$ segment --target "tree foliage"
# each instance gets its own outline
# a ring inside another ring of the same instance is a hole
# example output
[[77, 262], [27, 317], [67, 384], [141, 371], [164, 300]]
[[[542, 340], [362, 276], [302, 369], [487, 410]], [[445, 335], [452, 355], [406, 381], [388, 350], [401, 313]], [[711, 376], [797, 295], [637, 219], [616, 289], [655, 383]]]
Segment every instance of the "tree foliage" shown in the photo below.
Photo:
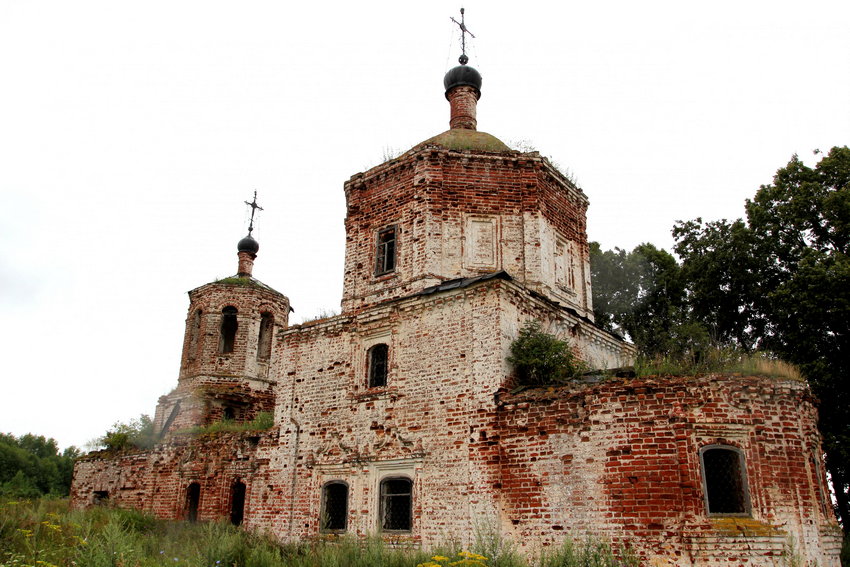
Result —
[[32, 498], [44, 495], [67, 495], [69, 492], [75, 459], [80, 455], [80, 451], [73, 446], [60, 453], [56, 440], [30, 434], [17, 437], [10, 434], [0, 434], [0, 495], [22, 498]]
[[733, 345], [747, 352], [755, 350], [765, 330], [763, 314], [758, 305], [764, 288], [769, 284], [763, 280], [762, 259], [753, 253], [754, 236], [741, 219], [731, 223], [725, 220], [704, 223], [700, 217], [692, 221], [677, 223], [673, 230], [673, 236], [677, 240], [674, 250], [682, 260], [681, 270], [687, 289], [688, 316], [704, 327], [714, 345]]
[[150, 448], [155, 443], [154, 427], [151, 418], [143, 413], [139, 418], [131, 420], [127, 423], [117, 422], [102, 436], [91, 443], [93, 449], [101, 449], [116, 452], [128, 450]]
[[646, 356], [674, 354], [689, 332], [691, 347], [696, 352], [705, 345], [749, 351], [765, 350], [799, 366], [820, 401], [820, 427], [823, 434], [827, 468], [835, 489], [839, 516], [846, 530], [850, 525], [850, 345], [850, 151], [847, 147], [835, 147], [812, 169], [796, 156], [776, 173], [772, 184], [761, 186], [752, 199], [746, 201], [746, 219], [703, 222], [700, 218], [676, 224], [672, 232], [676, 241], [674, 249], [682, 263], [670, 263], [663, 252], [643, 244], [630, 253], [620, 250], [601, 252], [597, 246], [591, 253], [596, 319], [604, 328], [627, 333]]
[[572, 352], [569, 343], [543, 331], [539, 321], [529, 321], [521, 328], [517, 339], [512, 342], [508, 361], [514, 366], [518, 381], [522, 385], [539, 385], [559, 383], [576, 376], [584, 369]]
[[630, 338], [644, 356], [681, 358], [690, 356], [702, 349], [707, 341], [707, 334], [703, 327], [689, 319], [686, 307], [685, 280], [680, 266], [671, 254], [648, 243], [641, 244], [630, 252], [619, 249], [603, 252], [595, 241], [591, 246], [591, 264], [594, 313], [597, 324], [607, 330]]

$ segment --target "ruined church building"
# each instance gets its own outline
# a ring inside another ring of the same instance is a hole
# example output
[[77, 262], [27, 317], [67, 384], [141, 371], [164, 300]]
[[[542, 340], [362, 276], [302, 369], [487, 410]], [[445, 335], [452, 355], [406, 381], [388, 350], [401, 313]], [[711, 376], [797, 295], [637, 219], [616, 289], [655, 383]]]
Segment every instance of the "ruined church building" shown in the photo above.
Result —
[[[344, 186], [347, 207], [344, 285], [340, 315], [289, 326], [290, 299], [252, 276], [259, 246], [250, 233], [238, 243], [238, 274], [192, 289], [177, 388], [159, 399], [154, 420], [158, 442], [148, 450], [91, 453], [76, 464], [71, 502], [80, 508], [105, 501], [175, 519], [231, 521], [290, 542], [328, 534], [379, 535], [392, 543], [431, 547], [453, 540], [469, 546], [476, 530], [497, 532], [527, 552], [591, 535], [633, 548], [646, 565], [776, 565], [790, 542], [808, 565], [837, 566], [841, 539], [826, 489], [815, 402], [805, 383], [784, 379], [726, 375], [581, 380], [562, 386], [516, 390], [507, 354], [525, 321], [540, 321], [544, 329], [570, 341], [577, 355], [592, 368], [613, 369], [633, 363], [634, 347], [594, 325], [586, 223], [587, 195], [536, 152], [518, 152], [476, 127], [476, 106], [481, 94], [481, 75], [463, 58], [443, 79], [450, 108], [450, 129], [419, 144], [402, 155], [351, 177]], [[268, 430], [192, 435], [189, 429], [221, 421], [248, 422], [263, 414], [274, 416]]]

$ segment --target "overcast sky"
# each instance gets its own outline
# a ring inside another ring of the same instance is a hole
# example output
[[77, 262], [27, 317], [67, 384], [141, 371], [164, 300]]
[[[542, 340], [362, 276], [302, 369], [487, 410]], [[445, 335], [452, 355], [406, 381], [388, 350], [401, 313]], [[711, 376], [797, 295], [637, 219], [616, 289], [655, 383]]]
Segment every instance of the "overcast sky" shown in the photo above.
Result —
[[[236, 243], [247, 231], [245, 200], [257, 189], [264, 210], [255, 234], [261, 246], [253, 275], [291, 298], [295, 322], [340, 305], [344, 247], [344, 180], [380, 162], [384, 153], [403, 150], [448, 128], [448, 105], [443, 96], [442, 77], [458, 58], [458, 2], [293, 2], [0, 0], [0, 374], [0, 431], [54, 436], [62, 446], [84, 444], [115, 423], [153, 412], [158, 398], [176, 385], [189, 289], [236, 272]], [[505, 2], [476, 0], [465, 3], [468, 28], [474, 33], [469, 60], [483, 75], [478, 128], [511, 143], [528, 143], [574, 175], [590, 198], [589, 237], [607, 247], [631, 248], [644, 241], [669, 249], [675, 220], [738, 218], [746, 200], [796, 153], [813, 165], [812, 150], [850, 143], [850, 1]]]

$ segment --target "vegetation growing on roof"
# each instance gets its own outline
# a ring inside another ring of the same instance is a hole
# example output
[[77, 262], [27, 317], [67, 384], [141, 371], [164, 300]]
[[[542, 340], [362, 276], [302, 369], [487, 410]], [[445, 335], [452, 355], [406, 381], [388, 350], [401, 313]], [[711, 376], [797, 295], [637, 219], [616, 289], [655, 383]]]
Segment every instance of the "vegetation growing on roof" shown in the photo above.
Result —
[[115, 422], [105, 434], [89, 443], [88, 448], [92, 450], [102, 450], [114, 453], [148, 448], [152, 447], [156, 440], [153, 422], [147, 414], [141, 414], [138, 419], [133, 419], [126, 423], [122, 422]]
[[450, 150], [460, 151], [467, 150], [489, 152], [508, 152], [512, 151], [506, 144], [494, 136], [480, 131], [456, 128], [449, 130], [431, 138], [420, 144], [416, 147], [432, 144], [436, 144]]
[[562, 383], [570, 379], [577, 377], [587, 369], [584, 363], [576, 358], [569, 343], [543, 331], [540, 321], [529, 321], [521, 328], [517, 339], [512, 342], [508, 360], [514, 367], [517, 379], [520, 385], [532, 386]]
[[214, 283], [219, 284], [235, 285], [248, 286], [260, 287], [259, 283], [249, 277], [231, 276], [233, 277], [229, 277], [216, 280]]
[[769, 353], [763, 352], [748, 353], [732, 348], [715, 348], [700, 351], [699, 356], [657, 356], [653, 357], [639, 356], [635, 363], [635, 373], [637, 377], [658, 376], [693, 376], [709, 374], [736, 374], [748, 376], [762, 376], [772, 378], [800, 381], [804, 380], [798, 367], [782, 360]]
[[225, 419], [203, 426], [195, 427], [182, 432], [194, 435], [201, 435], [215, 433], [243, 432], [262, 431], [270, 429], [274, 425], [273, 412], [259, 412], [253, 420], [246, 422], [240, 422], [230, 419]]

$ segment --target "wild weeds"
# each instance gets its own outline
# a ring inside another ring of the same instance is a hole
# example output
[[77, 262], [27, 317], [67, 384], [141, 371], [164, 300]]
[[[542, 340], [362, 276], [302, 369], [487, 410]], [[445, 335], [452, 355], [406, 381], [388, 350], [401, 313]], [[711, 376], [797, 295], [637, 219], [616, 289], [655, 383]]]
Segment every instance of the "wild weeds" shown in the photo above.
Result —
[[264, 535], [217, 522], [193, 523], [160, 520], [139, 511], [100, 507], [83, 510], [69, 510], [67, 500], [44, 500], [0, 502], [0, 567], [381, 567], [579, 567], [631, 567], [638, 564], [615, 554], [607, 544], [593, 542], [566, 546], [530, 563], [519, 555], [512, 543], [489, 528], [477, 529], [472, 550], [439, 549], [429, 553], [412, 548], [403, 541], [388, 543], [379, 537], [366, 538], [340, 537], [283, 545]]
[[678, 357], [639, 357], [635, 364], [635, 372], [638, 377], [657, 375], [688, 376], [716, 373], [730, 373], [788, 379], [799, 381], [803, 380], [799, 369], [795, 366], [763, 352], [746, 353], [733, 349], [722, 349], [718, 348], [701, 351], [698, 356]]
[[578, 543], [569, 539], [553, 551], [543, 554], [539, 560], [539, 567], [638, 567], [640, 563], [637, 557], [633, 555], [629, 549], [622, 550], [618, 557], [611, 545], [596, 539], [590, 538]]
[[203, 426], [196, 427], [179, 432], [186, 433], [193, 435], [200, 435], [214, 433], [245, 432], [262, 431], [270, 429], [274, 425], [273, 412], [259, 412], [253, 420], [246, 422], [239, 422], [229, 419], [225, 419]]

